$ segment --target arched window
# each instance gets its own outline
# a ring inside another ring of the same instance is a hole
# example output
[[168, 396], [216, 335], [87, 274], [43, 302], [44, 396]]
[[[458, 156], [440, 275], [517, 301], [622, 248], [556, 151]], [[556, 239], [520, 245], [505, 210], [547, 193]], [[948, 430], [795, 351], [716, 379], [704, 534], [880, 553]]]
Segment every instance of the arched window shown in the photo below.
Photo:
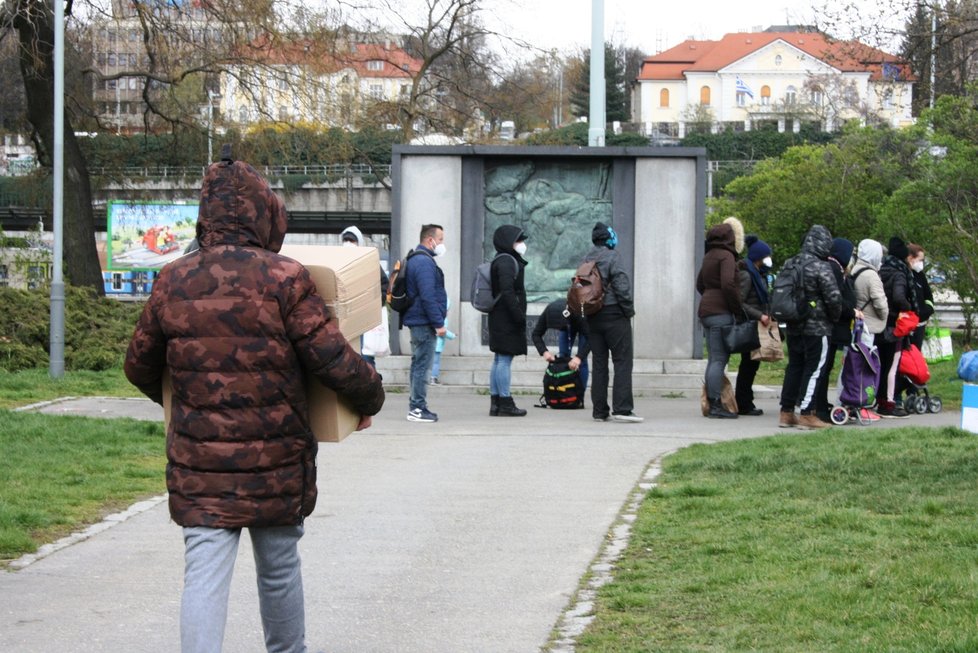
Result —
[[761, 104], [766, 106], [770, 104], [771, 90], [769, 86], [765, 85], [760, 88], [760, 94]]
[[249, 118], [249, 112], [248, 107], [244, 106], [239, 108], [238, 115], [238, 121], [241, 123], [247, 123]]
[[780, 66], [782, 63], [782, 57], [779, 53], [779, 55], [776, 55], [775, 60], [775, 62], [774, 60], [776, 66]]
[[785, 97], [785, 103], [788, 105], [792, 105], [796, 103], [797, 99], [797, 89], [793, 86], [788, 86], [786, 90]]
[[711, 90], [709, 86], [703, 86], [700, 90], [700, 104], [703, 106], [709, 106], [711, 103]]
[[659, 106], [663, 108], [669, 108], [669, 90], [665, 88], [660, 90], [659, 99]]

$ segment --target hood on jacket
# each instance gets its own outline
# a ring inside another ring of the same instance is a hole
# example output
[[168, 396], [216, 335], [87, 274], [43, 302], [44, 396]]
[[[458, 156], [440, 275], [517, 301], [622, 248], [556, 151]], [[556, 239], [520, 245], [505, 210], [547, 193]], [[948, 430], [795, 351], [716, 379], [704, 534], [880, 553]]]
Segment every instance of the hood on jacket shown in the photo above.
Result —
[[875, 270], [879, 270], [883, 258], [882, 245], [877, 241], [870, 239], [865, 239], [859, 242], [857, 252], [857, 258], [864, 263]]
[[706, 251], [716, 248], [722, 248], [727, 250], [736, 255], [734, 230], [730, 224], [724, 222], [709, 229], [706, 236]]
[[361, 247], [365, 246], [365, 239], [361, 231], [355, 226], [349, 226], [342, 231], [340, 237], [342, 242], [344, 235], [348, 234], [352, 234], [356, 238], [357, 244], [360, 248]]
[[494, 231], [493, 244], [496, 251], [514, 254], [514, 246], [516, 242], [528, 239], [522, 228], [511, 224], [503, 224]]
[[251, 246], [278, 252], [282, 245], [287, 228], [287, 213], [283, 202], [271, 189], [265, 179], [250, 165], [241, 161], [221, 161], [208, 167], [202, 184], [197, 225], [197, 236], [201, 248], [222, 245]]
[[818, 224], [812, 226], [806, 234], [802, 246], [802, 251], [811, 254], [820, 259], [826, 259], [829, 255], [832, 247], [833, 241], [830, 231], [822, 225]]
[[735, 253], [739, 254], [743, 252], [745, 245], [745, 234], [743, 225], [738, 218], [731, 216], [723, 220], [723, 224], [729, 224], [733, 230], [734, 238], [734, 245]]
[[843, 268], [847, 268], [852, 260], [853, 248], [853, 244], [847, 239], [837, 237], [833, 239], [830, 251], [830, 256], [838, 262]]

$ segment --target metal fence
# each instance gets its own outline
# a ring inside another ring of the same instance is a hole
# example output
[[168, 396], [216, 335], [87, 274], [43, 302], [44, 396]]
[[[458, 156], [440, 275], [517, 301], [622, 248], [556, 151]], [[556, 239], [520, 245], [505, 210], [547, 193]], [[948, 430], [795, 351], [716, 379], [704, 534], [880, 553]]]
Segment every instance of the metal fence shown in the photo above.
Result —
[[[324, 164], [322, 165], [301, 165], [255, 166], [266, 178], [273, 179], [285, 176], [298, 176], [319, 177], [327, 179], [360, 178], [371, 175], [380, 178], [389, 178], [391, 166], [387, 164], [380, 165], [358, 164]], [[92, 167], [89, 171], [92, 176], [100, 176], [115, 179], [145, 178], [152, 179], [202, 179], [207, 166], [144, 166], [140, 167]]]

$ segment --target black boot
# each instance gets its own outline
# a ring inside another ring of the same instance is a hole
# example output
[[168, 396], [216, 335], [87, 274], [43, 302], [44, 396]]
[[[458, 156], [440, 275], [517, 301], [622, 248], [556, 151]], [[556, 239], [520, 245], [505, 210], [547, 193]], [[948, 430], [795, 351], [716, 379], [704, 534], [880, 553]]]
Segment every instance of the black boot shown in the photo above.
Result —
[[491, 395], [491, 405], [489, 415], [492, 416], [498, 416], [499, 412], [499, 395]]
[[710, 400], [710, 407], [708, 415], [709, 418], [732, 419], [736, 419], [738, 415], [725, 409], [720, 398]]
[[528, 413], [525, 409], [521, 409], [516, 406], [512, 397], [499, 397], [498, 402], [498, 416], [524, 416]]

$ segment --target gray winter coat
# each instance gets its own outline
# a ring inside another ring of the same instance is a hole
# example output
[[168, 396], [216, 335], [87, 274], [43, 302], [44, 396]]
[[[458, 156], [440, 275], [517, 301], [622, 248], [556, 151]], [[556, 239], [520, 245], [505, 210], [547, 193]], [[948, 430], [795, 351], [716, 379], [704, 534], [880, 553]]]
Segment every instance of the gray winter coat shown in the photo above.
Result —
[[603, 304], [605, 308], [616, 305], [620, 308], [625, 317], [630, 318], [635, 315], [634, 301], [630, 279], [618, 253], [602, 244], [594, 246], [584, 257], [584, 261], [595, 261], [602, 279], [604, 294]]
[[820, 336], [831, 336], [833, 324], [840, 318], [842, 309], [842, 297], [830, 263], [826, 260], [829, 255], [832, 244], [832, 236], [826, 227], [816, 224], [811, 227], [805, 237], [800, 254], [803, 263], [805, 292], [806, 299], [814, 303], [805, 321], [797, 325], [789, 325], [788, 333], [793, 335]]

